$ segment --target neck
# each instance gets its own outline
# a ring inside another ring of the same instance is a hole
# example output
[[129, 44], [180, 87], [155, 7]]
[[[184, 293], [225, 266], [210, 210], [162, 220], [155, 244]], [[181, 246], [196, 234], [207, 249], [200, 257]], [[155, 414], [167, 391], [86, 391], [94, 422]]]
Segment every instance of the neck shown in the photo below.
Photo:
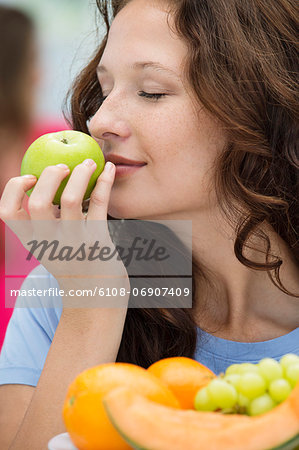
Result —
[[[297, 298], [282, 291], [272, 283], [267, 271], [255, 270], [244, 265], [236, 257], [234, 251], [235, 236], [232, 228], [218, 211], [212, 215], [195, 213], [175, 218], [182, 220], [192, 220], [192, 253], [204, 275], [196, 277], [197, 291], [193, 305], [195, 320], [201, 328], [227, 339], [245, 341], [268, 340], [289, 332], [298, 327], [299, 319], [299, 265], [287, 244], [278, 236], [270, 225], [264, 224], [259, 228], [269, 236], [271, 244], [271, 255], [277, 256], [284, 261], [280, 269], [280, 279], [282, 283], [289, 292], [297, 294]], [[251, 248], [243, 250], [243, 255], [250, 260], [259, 263], [265, 263], [266, 244], [262, 239], [254, 237], [250, 239], [248, 243]], [[179, 230], [177, 235], [181, 237]], [[270, 262], [274, 259], [270, 256]]]

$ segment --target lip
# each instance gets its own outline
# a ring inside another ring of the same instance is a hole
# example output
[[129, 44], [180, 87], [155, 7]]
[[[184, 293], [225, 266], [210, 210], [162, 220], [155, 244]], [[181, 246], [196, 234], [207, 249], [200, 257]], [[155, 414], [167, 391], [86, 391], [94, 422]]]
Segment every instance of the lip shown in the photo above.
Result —
[[109, 161], [113, 163], [117, 166], [117, 165], [134, 166], [140, 167], [145, 165], [147, 164], [143, 161], [138, 161], [129, 159], [124, 157], [120, 155], [113, 154], [112, 154], [105, 155], [105, 160], [106, 162]]
[[132, 165], [120, 164], [116, 164], [116, 166], [115, 177], [118, 178], [124, 177], [132, 174], [139, 170], [140, 170], [147, 164], [139, 165]]

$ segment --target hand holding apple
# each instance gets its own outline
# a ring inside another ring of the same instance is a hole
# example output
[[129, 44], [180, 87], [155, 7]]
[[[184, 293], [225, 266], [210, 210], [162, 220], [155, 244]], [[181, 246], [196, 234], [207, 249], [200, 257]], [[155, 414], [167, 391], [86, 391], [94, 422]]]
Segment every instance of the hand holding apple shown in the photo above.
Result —
[[[21, 166], [21, 175], [29, 174], [34, 175], [38, 178], [47, 166], [61, 164], [65, 164], [70, 168], [70, 173], [61, 183], [56, 193], [53, 203], [59, 206], [62, 193], [75, 166], [82, 163], [86, 159], [91, 159], [95, 161], [97, 167], [90, 179], [86, 192], [84, 196], [84, 200], [88, 199], [96, 183], [97, 179], [104, 169], [105, 163], [105, 159], [101, 149], [97, 142], [90, 136], [82, 132], [71, 130], [66, 130], [58, 132], [45, 134], [41, 136], [33, 142], [27, 150], [23, 158]], [[31, 189], [26, 193], [29, 197], [33, 189]]]
[[[110, 234], [107, 217], [111, 191], [115, 177], [115, 165], [109, 161], [100, 175], [96, 177], [95, 187], [91, 194], [87, 215], [82, 210], [82, 202], [89, 182], [97, 167], [93, 162], [104, 165], [104, 158], [98, 145], [88, 136], [81, 133], [74, 133], [78, 136], [88, 137], [88, 148], [84, 153], [79, 141], [77, 148], [81, 158], [74, 162], [74, 152], [70, 155], [68, 151], [63, 155], [58, 155], [54, 158], [48, 143], [53, 134], [47, 135], [44, 147], [37, 146], [36, 152], [28, 150], [22, 165], [23, 175], [28, 164], [25, 176], [12, 177], [6, 185], [0, 200], [0, 217], [19, 239], [25, 248], [34, 254], [47, 271], [51, 273], [65, 292], [74, 289], [74, 291], [89, 289], [96, 293], [99, 286], [105, 290], [114, 288], [123, 289], [126, 294], [123, 298], [116, 297], [114, 307], [126, 307], [129, 298], [130, 284], [126, 268], [118, 253]], [[112, 298], [103, 297], [95, 295], [85, 300], [79, 295], [63, 297], [63, 308], [106, 307], [112, 308]], [[57, 208], [53, 207], [54, 198], [64, 179], [69, 176], [70, 169], [73, 170], [61, 197], [60, 212], [57, 216]], [[109, 249], [109, 256], [89, 258], [89, 249], [96, 251], [103, 248]], [[28, 208], [23, 208], [24, 194], [34, 187], [28, 203]], [[56, 141], [63, 148], [68, 148], [68, 136], [70, 132], [64, 132], [63, 136], [67, 143]], [[30, 162], [36, 163], [38, 171], [34, 171]], [[66, 171], [65, 162], [70, 168]], [[90, 142], [94, 143], [90, 150]], [[40, 137], [35, 143], [39, 143]]]

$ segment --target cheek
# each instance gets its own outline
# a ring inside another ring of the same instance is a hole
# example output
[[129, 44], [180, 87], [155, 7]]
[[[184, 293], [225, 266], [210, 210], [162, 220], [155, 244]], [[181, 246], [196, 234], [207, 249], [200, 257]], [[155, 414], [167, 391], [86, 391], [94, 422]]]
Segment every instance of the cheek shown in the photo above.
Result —
[[186, 142], [187, 144], [189, 132], [186, 132], [186, 119], [177, 111], [169, 108], [164, 111], [142, 116], [143, 126], [138, 127], [142, 132], [140, 142], [142, 147], [146, 152], [150, 160], [154, 163], [159, 163], [166, 162], [172, 165], [173, 160], [183, 156]]
[[220, 126], [202, 112], [196, 116], [193, 110], [186, 108], [182, 115], [181, 108], [172, 108], [145, 118], [144, 118], [146, 126], [143, 127], [143, 147], [152, 160], [158, 170], [160, 163], [162, 168], [162, 163], [167, 163], [169, 169], [178, 165], [181, 170], [190, 170], [193, 172], [202, 173], [210, 169], [214, 164], [215, 160], [224, 147], [226, 141]]
[[[215, 161], [223, 149], [226, 143], [226, 139], [220, 126], [206, 114], [202, 112], [198, 116], [188, 110], [183, 114], [173, 114], [165, 120], [164, 116], [155, 117], [157, 124], [154, 130], [152, 147], [147, 146], [147, 153], [151, 156], [152, 162], [148, 174], [154, 181], [153, 185], [165, 196], [166, 201], [193, 204], [193, 205], [206, 204], [207, 195], [214, 205], [216, 200], [215, 193]], [[171, 193], [169, 186], [174, 188]]]

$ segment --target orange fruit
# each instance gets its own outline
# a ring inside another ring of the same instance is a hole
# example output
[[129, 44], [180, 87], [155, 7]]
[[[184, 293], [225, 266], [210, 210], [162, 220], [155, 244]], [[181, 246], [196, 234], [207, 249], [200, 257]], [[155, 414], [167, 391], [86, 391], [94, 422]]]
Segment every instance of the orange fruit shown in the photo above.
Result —
[[68, 389], [63, 408], [63, 419], [67, 430], [75, 446], [80, 450], [119, 450], [131, 448], [121, 437], [112, 425], [109, 420], [102, 403], [102, 398], [112, 389], [119, 386], [125, 386], [133, 388], [137, 392], [154, 401], [161, 404], [176, 408], [180, 408], [178, 400], [162, 381], [146, 370], [136, 365], [124, 363], [107, 363], [87, 369], [78, 375], [70, 385]]
[[190, 358], [184, 357], [172, 357], [160, 360], [152, 364], [147, 370], [165, 383], [174, 394], [179, 401], [182, 409], [194, 409], [194, 399], [196, 394], [199, 389], [205, 386], [216, 376], [212, 371], [202, 364]]

